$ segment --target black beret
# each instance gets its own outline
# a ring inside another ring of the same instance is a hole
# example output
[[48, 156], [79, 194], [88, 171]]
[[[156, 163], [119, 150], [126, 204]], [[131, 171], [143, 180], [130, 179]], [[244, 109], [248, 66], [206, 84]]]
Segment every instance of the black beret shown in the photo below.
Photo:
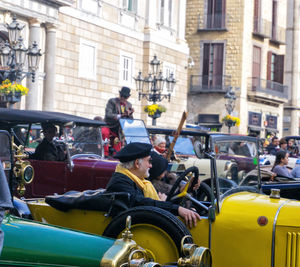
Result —
[[164, 157], [160, 155], [156, 152], [155, 151], [151, 151], [150, 155], [152, 159], [152, 167], [149, 171], [149, 180], [151, 180], [155, 179], [159, 176], [165, 171], [166, 171], [168, 166], [168, 162]]
[[146, 157], [150, 155], [150, 152], [152, 148], [152, 145], [150, 144], [137, 142], [134, 142], [130, 143], [124, 147], [118, 152], [114, 155], [114, 158], [116, 158], [120, 160], [120, 162], [128, 162], [137, 159]]

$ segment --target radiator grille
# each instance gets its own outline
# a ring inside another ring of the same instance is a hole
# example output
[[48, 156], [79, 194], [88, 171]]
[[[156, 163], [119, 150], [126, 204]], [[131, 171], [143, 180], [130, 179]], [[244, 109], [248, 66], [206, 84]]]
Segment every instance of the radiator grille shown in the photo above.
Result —
[[300, 233], [298, 232], [287, 232], [286, 239], [286, 267], [300, 267]]

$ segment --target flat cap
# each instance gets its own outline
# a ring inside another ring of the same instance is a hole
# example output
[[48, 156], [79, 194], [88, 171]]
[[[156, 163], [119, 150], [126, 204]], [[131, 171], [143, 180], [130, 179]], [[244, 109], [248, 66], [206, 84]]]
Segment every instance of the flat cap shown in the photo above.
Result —
[[133, 143], [130, 143], [124, 147], [118, 152], [114, 155], [114, 158], [116, 158], [120, 160], [120, 162], [128, 162], [136, 159], [143, 158], [149, 156], [152, 148], [152, 145], [145, 143], [135, 142], [131, 142]]
[[47, 122], [45, 123], [41, 123], [42, 130], [45, 131], [52, 129], [56, 129], [55, 125], [52, 123]]

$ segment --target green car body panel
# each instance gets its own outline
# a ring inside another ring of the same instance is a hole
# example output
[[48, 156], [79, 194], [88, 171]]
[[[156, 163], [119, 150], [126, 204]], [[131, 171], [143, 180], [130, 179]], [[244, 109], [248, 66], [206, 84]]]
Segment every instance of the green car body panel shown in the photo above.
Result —
[[9, 215], [7, 215], [3, 221], [1, 227], [5, 234], [4, 245], [0, 259], [0, 266], [90, 266], [100, 266], [100, 262], [104, 254], [113, 244], [115, 240], [68, 229], [43, 224]]

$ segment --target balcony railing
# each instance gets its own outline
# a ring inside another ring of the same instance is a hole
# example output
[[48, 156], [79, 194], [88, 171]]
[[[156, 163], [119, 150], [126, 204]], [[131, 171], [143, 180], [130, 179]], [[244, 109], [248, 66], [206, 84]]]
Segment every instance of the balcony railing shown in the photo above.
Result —
[[271, 36], [271, 22], [261, 18], [254, 18], [253, 33], [260, 36], [267, 38], [270, 38]]
[[204, 75], [191, 75], [190, 78], [190, 93], [195, 93], [216, 92], [226, 92], [226, 91], [230, 85], [231, 81], [231, 76], [225, 75], [210, 75], [212, 76]]
[[248, 90], [254, 92], [260, 92], [265, 93], [270, 95], [275, 96], [282, 98], [288, 98], [288, 86], [275, 82], [268, 80], [258, 78], [254, 77], [252, 77], [248, 79]]
[[207, 15], [202, 16], [199, 15], [198, 31], [203, 31], [203, 30], [207, 31], [212, 30], [226, 30], [226, 20], [227, 18], [225, 14], [211, 14]]
[[276, 26], [275, 27], [273, 26], [271, 30], [271, 40], [277, 42], [281, 44], [285, 44], [286, 40], [285, 37], [286, 39], [285, 32], [286, 34], [286, 29], [282, 27]]

